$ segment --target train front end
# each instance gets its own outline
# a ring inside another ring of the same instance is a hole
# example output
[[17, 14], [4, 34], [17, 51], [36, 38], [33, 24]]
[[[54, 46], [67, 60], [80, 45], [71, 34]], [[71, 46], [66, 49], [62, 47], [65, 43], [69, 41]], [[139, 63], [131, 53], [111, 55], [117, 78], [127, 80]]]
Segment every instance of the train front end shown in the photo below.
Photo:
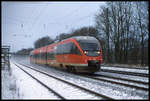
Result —
[[102, 50], [99, 40], [95, 39], [97, 38], [86, 36], [82, 36], [84, 37], [80, 37], [76, 38], [77, 43], [83, 57], [82, 60], [82, 64], [85, 64], [85, 66], [83, 66], [77, 69], [78, 72], [88, 72], [93, 73], [99, 71], [101, 67], [102, 62], [103, 64], [102, 54]]

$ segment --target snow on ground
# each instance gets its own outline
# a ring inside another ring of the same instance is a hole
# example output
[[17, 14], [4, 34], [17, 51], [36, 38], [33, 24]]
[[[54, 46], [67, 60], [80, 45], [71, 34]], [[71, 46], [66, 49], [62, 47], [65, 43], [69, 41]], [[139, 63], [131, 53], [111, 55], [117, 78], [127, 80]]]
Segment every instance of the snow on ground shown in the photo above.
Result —
[[76, 75], [69, 73], [61, 71], [59, 71], [49, 67], [48, 69], [46, 66], [41, 66], [35, 65], [32, 67], [36, 68], [35, 67], [39, 69], [41, 69], [46, 72], [53, 75], [65, 80], [66, 80], [73, 83], [77, 84], [81, 86], [95, 91], [102, 94], [110, 96], [116, 99], [147, 99], [148, 95], [147, 92], [143, 91], [140, 91], [133, 88], [133, 89], [127, 87], [123, 87], [115, 84], [112, 84], [100, 81], [101, 82], [99, 82], [95, 80], [90, 80], [92, 79], [82, 77], [78, 75]]
[[12, 74], [10, 77], [6, 71], [2, 71], [2, 99], [58, 99], [53, 93], [49, 91], [34, 80], [13, 64], [11, 63], [13, 62], [10, 62], [11, 66]]
[[144, 84], [140, 84], [133, 82], [129, 82], [125, 80], [126, 81], [122, 80], [116, 79], [104, 77], [98, 76], [99, 77], [95, 77], [93, 78], [98, 78], [107, 80], [111, 81], [120, 82], [120, 83], [132, 85], [140, 87], [148, 88], [149, 86]]
[[2, 95], [2, 99], [14, 99], [19, 98], [18, 88], [17, 90], [16, 86], [15, 77], [11, 75], [9, 71], [7, 70], [1, 70], [1, 81], [2, 79], [1, 83], [2, 87], [1, 86], [2, 90], [1, 88]]
[[118, 71], [116, 70], [121, 71], [131, 72], [135, 73], [133, 72], [139, 73], [143, 73], [148, 74], [149, 72], [149, 70], [135, 69], [125, 68], [121, 68], [117, 67], [117, 68], [110, 67], [106, 67], [102, 66], [101, 69], [115, 70]]
[[117, 63], [112, 64], [106, 63], [108, 64], [104, 63], [102, 65], [107, 67], [111, 67], [109, 66], [114, 67], [121, 67], [134, 68], [138, 68], [149, 69], [149, 67], [147, 66], [142, 66], [139, 64], [133, 65], [135, 64], [115, 64]]
[[101, 72], [94, 73], [97, 74], [106, 75], [114, 77], [125, 78], [125, 79], [134, 80], [146, 82], [149, 82], [149, 78], [145, 77], [136, 76], [130, 75], [126, 75], [122, 74], [112, 73], [100, 71]]
[[94, 95], [89, 94], [83, 91], [82, 91], [79, 89], [75, 87], [73, 87], [67, 84], [57, 80], [46, 75], [33, 70], [20, 65], [22, 69], [23, 68], [24, 69], [35, 77], [37, 78], [42, 82], [48, 86], [56, 91], [60, 94], [67, 99], [102, 99], [102, 97], [97, 97]]
[[[66, 80], [79, 85], [86, 88], [90, 89], [102, 94], [112, 97], [116, 99], [144, 99], [148, 97], [144, 96], [146, 95], [148, 94], [146, 92], [142, 92], [137, 90], [137, 91], [134, 89], [126, 87], [123, 87], [119, 85], [109, 83], [101, 81], [99, 82], [96, 80], [91, 79], [91, 80], [88, 78], [84, 78], [80, 76], [76, 75], [67, 74], [59, 73], [59, 77], [64, 78]], [[143, 95], [140, 94], [145, 93], [145, 94], [143, 97]], [[56, 75], [55, 73], [54, 75]], [[140, 95], [142, 96], [139, 96]]]
[[[6, 80], [6, 75], [8, 76], [8, 74], [5, 75], [3, 73], [2, 77], [2, 81], [3, 85], [2, 86], [2, 99], [57, 99], [57, 97], [52, 93], [43, 87], [17, 67], [11, 62], [12, 71], [12, 75], [10, 79]], [[116, 85], [111, 84], [102, 82], [95, 82], [94, 80], [84, 79], [81, 77], [76, 75], [68, 74], [62, 71], [56, 71], [55, 69], [51, 68], [46, 68], [43, 66], [37, 66], [33, 66], [37, 68], [39, 67], [44, 70], [44, 68], [47, 73], [51, 73], [66, 80], [68, 80], [72, 82], [73, 83], [79, 84], [81, 86], [85, 87], [89, 89], [95, 90], [100, 93], [111, 96], [114, 98], [119, 99], [148, 99], [148, 95], [147, 92], [137, 92], [135, 91], [137, 90], [120, 87]], [[110, 74], [116, 76], [125, 76], [125, 78], [131, 78], [131, 77], [119, 74], [115, 74], [109, 73], [105, 75], [109, 75]], [[22, 59], [16, 60], [22, 62], [29, 64], [29, 61], [30, 60], [26, 59], [28, 62], [24, 62], [24, 61], [23, 57]], [[142, 79], [142, 81], [148, 81], [147, 78], [144, 80], [141, 78], [139, 78], [139, 80]], [[10, 89], [8, 89], [9, 84], [8, 86], [6, 83], [10, 84], [11, 83]], [[65, 90], [69, 91], [69, 88], [66, 88], [64, 87]], [[58, 88], [58, 91], [61, 87], [61, 84]], [[15, 89], [11, 91], [10, 90], [11, 88], [12, 90], [14, 86]], [[58, 82], [55, 82], [54, 85], [58, 84]], [[81, 93], [73, 93], [78, 95]], [[135, 79], [138, 80], [138, 77], [137, 79], [135, 75]], [[59, 91], [63, 93], [63, 90]], [[4, 82], [4, 80], [6, 81], [8, 82]], [[52, 86], [56, 88], [58, 87]], [[47, 82], [46, 79], [45, 81]], [[78, 99], [77, 97], [76, 99]], [[125, 89], [127, 90], [124, 90]]]

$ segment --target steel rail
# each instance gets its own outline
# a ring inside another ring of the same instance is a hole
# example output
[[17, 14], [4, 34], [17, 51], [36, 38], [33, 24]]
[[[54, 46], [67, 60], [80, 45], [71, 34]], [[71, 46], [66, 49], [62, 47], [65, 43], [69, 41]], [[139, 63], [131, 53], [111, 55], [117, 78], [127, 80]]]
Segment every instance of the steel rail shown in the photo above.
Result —
[[102, 69], [100, 70], [104, 72], [115, 73], [121, 74], [130, 75], [143, 77], [149, 77], [149, 74], [142, 73], [128, 72], [115, 70]]
[[99, 80], [105, 82], [116, 84], [118, 84], [122, 86], [131, 87], [129, 88], [134, 88], [146, 91], [149, 91], [149, 88], [141, 87], [129, 84], [118, 82], [112, 80], [108, 80], [103, 78], [96, 78], [92, 76], [84, 75], [83, 77], [91, 78], [92, 79]]
[[73, 86], [85, 91], [95, 95], [95, 96], [102, 97], [105, 99], [114, 99], [114, 98], [106, 96], [106, 95], [98, 93], [94, 91], [88, 89], [84, 87], [82, 87], [78, 85], [64, 80], [60, 78], [58, 78], [47, 73], [39, 70], [31, 67], [24, 64], [19, 64], [25, 66], [26, 66], [26, 67], [41, 73], [53, 78], [60, 81]]
[[100, 66], [107, 67], [117, 68], [121, 68], [134, 69], [145, 70], [149, 70], [149, 68], [142, 68], [138, 67], [140, 68], [136, 67], [127, 67], [115, 66], [110, 66], [112, 65], [108, 66], [102, 65]]
[[94, 74], [91, 76], [99, 76], [103, 77], [116, 79], [130, 82], [141, 84], [145, 85], [149, 85], [149, 82], [146, 82], [134, 80], [123, 78], [111, 76], [99, 74]]
[[14, 62], [15, 65], [23, 71], [30, 76], [39, 83], [46, 88], [51, 91], [57, 96], [63, 100], [67, 99], [65, 98], [52, 89], [46, 85], [36, 78], [26, 71], [16, 64]]
[[[94, 79], [98, 80], [98, 79], [102, 81], [108, 82], [112, 83], [111, 82], [115, 84], [119, 84], [123, 86], [132, 87], [130, 88], [135, 88], [147, 91], [150, 90], [148, 88], [136, 86], [131, 84], [121, 83], [110, 80], [110, 81], [106, 79], [96, 78], [92, 77], [93, 76], [102, 76], [107, 78], [116, 79], [124, 81], [133, 82], [131, 83], [136, 83], [146, 85], [150, 84], [148, 82], [144, 82], [135, 80], [132, 80], [121, 78], [108, 76], [99, 74], [91, 74], [90, 73], [91, 77], [90, 76], [89, 77]], [[82, 76], [83, 76], [83, 75], [82, 74]], [[86, 74], [86, 76], [87, 76], [87, 75]]]

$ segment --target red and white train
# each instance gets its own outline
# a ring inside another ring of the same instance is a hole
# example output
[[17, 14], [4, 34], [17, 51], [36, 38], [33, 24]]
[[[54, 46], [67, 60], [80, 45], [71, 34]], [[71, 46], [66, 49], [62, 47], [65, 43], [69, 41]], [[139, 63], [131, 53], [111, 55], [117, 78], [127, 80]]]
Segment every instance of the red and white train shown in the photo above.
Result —
[[71, 72], [81, 72], [92, 73], [96, 72], [100, 70], [100, 67], [103, 62], [102, 55], [102, 48], [99, 41], [96, 38], [88, 36], [75, 36], [77, 37], [72, 37], [61, 41], [56, 43], [51, 44], [41, 48], [31, 51], [30, 56], [30, 61], [31, 63], [44, 64], [58, 68], [63, 69], [65, 69]]

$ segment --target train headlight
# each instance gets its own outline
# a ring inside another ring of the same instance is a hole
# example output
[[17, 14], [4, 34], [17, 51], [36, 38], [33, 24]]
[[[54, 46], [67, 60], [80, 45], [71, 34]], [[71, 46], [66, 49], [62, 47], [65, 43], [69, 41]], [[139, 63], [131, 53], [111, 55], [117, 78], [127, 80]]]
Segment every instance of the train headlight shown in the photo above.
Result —
[[98, 54], [100, 54], [100, 51], [95, 52]]
[[85, 54], [89, 53], [87, 52], [89, 51], [84, 51]]

